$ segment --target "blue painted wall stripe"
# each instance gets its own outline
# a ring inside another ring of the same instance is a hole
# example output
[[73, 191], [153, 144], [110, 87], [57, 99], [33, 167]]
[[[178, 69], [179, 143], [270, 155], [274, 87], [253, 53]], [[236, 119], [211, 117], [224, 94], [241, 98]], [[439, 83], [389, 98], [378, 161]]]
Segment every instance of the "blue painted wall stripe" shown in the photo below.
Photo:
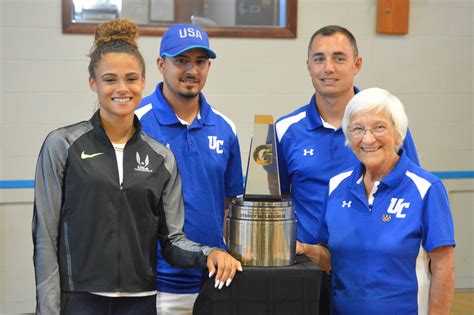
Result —
[[34, 188], [34, 180], [0, 180], [0, 189], [17, 189]]
[[441, 179], [463, 179], [474, 178], [474, 171], [445, 171], [443, 172], [432, 172], [433, 174]]
[[[0, 189], [25, 189], [34, 188], [34, 180], [0, 180]], [[438, 172], [431, 172], [436, 176], [441, 179], [465, 179], [474, 178], [474, 171], [440, 171]], [[245, 183], [245, 176], [244, 181]]]

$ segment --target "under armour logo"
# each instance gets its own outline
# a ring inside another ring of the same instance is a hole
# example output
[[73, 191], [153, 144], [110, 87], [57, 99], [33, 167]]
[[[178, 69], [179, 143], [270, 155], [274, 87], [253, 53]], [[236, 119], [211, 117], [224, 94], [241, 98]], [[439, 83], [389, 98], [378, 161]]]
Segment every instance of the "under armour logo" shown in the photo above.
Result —
[[311, 156], [315, 155], [314, 154], [314, 149], [312, 148], [310, 149], [304, 149], [304, 156], [307, 156], [309, 154]]
[[209, 142], [209, 149], [214, 150], [219, 154], [221, 154], [224, 152], [222, 148], [221, 150], [221, 146], [225, 143], [224, 142], [223, 140], [217, 140], [217, 136], [208, 136]]
[[391, 202], [387, 210], [387, 213], [394, 214], [396, 214], [396, 218], [405, 218], [406, 216], [406, 214], [402, 212], [404, 208], [409, 208], [410, 204], [411, 203], [403, 203], [404, 199], [391, 198]]
[[351, 206], [352, 201], [343, 201], [342, 203], [342, 207], [344, 208], [346, 207], [350, 208]]

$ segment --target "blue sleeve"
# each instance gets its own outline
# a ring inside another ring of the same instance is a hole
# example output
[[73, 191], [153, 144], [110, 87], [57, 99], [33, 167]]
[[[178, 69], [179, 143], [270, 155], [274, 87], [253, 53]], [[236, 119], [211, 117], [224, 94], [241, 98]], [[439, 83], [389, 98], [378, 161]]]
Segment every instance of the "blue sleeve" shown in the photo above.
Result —
[[329, 195], [329, 186], [326, 190], [325, 198], [320, 219], [318, 229], [317, 227], [316, 244], [324, 243], [322, 244], [328, 244], [329, 240], [329, 233], [327, 228], [326, 219], [326, 214], [328, 210], [327, 208]]
[[286, 195], [290, 193], [290, 180], [287, 167], [287, 163], [285, 157], [283, 146], [280, 140], [279, 142], [277, 138], [277, 150], [279, 174], [281, 193], [282, 194], [286, 194]]
[[454, 226], [451, 214], [449, 202], [447, 193], [441, 181], [436, 181], [430, 187], [425, 197], [423, 205], [422, 222], [422, 230], [423, 234], [422, 239], [422, 244], [426, 251], [430, 252], [436, 248], [442, 246], [455, 246], [454, 231]]
[[239, 142], [236, 135], [234, 140], [230, 147], [230, 153], [226, 168], [225, 175], [225, 196], [235, 196], [243, 194], [243, 187], [242, 166]]
[[407, 131], [406, 138], [404, 139], [403, 146], [402, 146], [404, 151], [409, 159], [414, 163], [419, 166], [420, 164], [417, 152], [413, 138], [409, 129]]

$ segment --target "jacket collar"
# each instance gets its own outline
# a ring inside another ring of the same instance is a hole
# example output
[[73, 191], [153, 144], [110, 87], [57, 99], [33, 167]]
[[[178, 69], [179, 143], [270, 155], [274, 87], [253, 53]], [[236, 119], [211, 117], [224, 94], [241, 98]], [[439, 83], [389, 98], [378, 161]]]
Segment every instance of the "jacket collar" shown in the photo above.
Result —
[[[110, 142], [110, 141], [106, 133], [99, 116], [100, 109], [98, 109], [93, 115], [89, 121], [94, 128], [96, 132], [101, 138]], [[137, 138], [141, 131], [141, 124], [137, 116], [135, 114], [134, 117], [133, 123], [135, 130], [134, 134], [130, 140], [129, 141], [135, 140]]]

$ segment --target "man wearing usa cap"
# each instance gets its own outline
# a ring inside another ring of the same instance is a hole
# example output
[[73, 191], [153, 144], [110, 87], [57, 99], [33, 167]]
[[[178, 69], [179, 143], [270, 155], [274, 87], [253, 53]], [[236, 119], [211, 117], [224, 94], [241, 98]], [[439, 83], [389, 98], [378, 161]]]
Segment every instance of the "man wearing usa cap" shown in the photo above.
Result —
[[[160, 55], [157, 60], [158, 69], [163, 77], [163, 82], [159, 83], [153, 93], [143, 99], [136, 112], [146, 133], [171, 149], [176, 158], [183, 185], [183, 194], [185, 206], [185, 221], [184, 230], [189, 239], [207, 245], [225, 248], [223, 230], [225, 204], [234, 196], [243, 194], [242, 170], [239, 144], [234, 123], [214, 108], [208, 104], [201, 91], [204, 87], [211, 64], [210, 59], [216, 58], [216, 54], [209, 46], [209, 40], [205, 31], [195, 25], [185, 24], [175, 24], [168, 29], [161, 40]], [[157, 271], [157, 314], [191, 314], [194, 302], [200, 289], [202, 269], [186, 269], [174, 268], [167, 264], [159, 252]], [[222, 288], [224, 283], [215, 283]]]

